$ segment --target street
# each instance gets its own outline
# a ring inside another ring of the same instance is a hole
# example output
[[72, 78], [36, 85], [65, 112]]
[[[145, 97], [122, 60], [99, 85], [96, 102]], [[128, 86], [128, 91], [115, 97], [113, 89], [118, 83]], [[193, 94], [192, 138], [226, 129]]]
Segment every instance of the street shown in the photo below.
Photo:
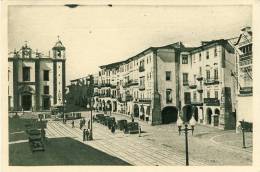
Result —
[[[185, 158], [184, 135], [179, 136], [176, 124], [161, 125], [155, 126], [151, 126], [143, 121], [139, 121], [143, 132], [140, 138], [138, 134], [125, 134], [121, 131], [117, 130], [114, 134], [105, 126], [98, 123], [93, 123], [93, 141], [85, 141], [84, 144], [104, 152], [112, 156], [117, 157], [133, 165], [152, 165], [156, 166], [171, 165], [185, 165]], [[252, 165], [252, 133], [246, 133], [246, 141], [247, 149], [242, 148], [242, 134], [237, 134], [233, 131], [225, 131], [209, 127], [208, 126], [196, 125], [193, 137], [189, 132], [189, 147], [190, 165]], [[64, 124], [60, 121], [49, 121], [46, 134], [48, 138], [69, 137], [82, 142], [82, 130], [79, 129], [79, 120], [75, 120], [75, 128], [71, 128], [71, 121], [67, 121], [67, 124]], [[120, 119], [129, 119], [123, 115], [117, 114], [112, 114], [117, 120]], [[89, 120], [89, 112], [82, 112], [82, 116]]]

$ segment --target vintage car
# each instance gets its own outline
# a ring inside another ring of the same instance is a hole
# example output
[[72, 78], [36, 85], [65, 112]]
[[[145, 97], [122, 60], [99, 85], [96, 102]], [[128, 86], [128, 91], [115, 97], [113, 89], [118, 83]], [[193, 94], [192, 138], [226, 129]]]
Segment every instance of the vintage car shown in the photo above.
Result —
[[103, 121], [104, 115], [105, 114], [96, 114], [95, 116], [95, 120], [99, 123], [101, 123], [102, 119]]
[[126, 127], [124, 132], [127, 133], [132, 134], [140, 132], [139, 131], [139, 126], [138, 122], [129, 122], [128, 124], [127, 122], [127, 127]]
[[104, 118], [101, 123], [106, 126], [108, 125], [108, 118], [109, 120], [110, 116], [104, 116]]
[[117, 128], [122, 131], [123, 130], [127, 127], [127, 120], [123, 119], [119, 120], [117, 122]]

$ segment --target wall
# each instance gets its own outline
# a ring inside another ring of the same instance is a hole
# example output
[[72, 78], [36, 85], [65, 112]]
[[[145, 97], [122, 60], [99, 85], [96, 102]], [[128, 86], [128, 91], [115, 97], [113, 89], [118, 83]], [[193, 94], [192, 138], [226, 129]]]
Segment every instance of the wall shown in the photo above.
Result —
[[[177, 73], [175, 66], [175, 51], [171, 49], [164, 49], [162, 50], [158, 50], [158, 62], [157, 60], [158, 68], [158, 90], [161, 96], [161, 109], [162, 109], [167, 106], [177, 106], [177, 101], [179, 101], [176, 96], [176, 87], [176, 71]], [[172, 103], [166, 103], [166, 89], [172, 89]], [[166, 71], [171, 71], [171, 79], [170, 81], [166, 81]]]

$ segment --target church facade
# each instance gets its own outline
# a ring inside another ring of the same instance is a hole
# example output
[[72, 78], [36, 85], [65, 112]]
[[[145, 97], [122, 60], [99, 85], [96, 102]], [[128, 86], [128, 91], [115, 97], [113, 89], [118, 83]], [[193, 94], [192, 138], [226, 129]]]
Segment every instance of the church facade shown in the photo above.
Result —
[[53, 105], [62, 105], [64, 101], [65, 89], [65, 67], [66, 57], [65, 52], [66, 48], [65, 48], [60, 40], [58, 40], [52, 49], [52, 54], [50, 51], [48, 55], [45, 55], [37, 51], [33, 51], [26, 43], [21, 49], [9, 53], [8, 60], [8, 101], [9, 111], [49, 111]]

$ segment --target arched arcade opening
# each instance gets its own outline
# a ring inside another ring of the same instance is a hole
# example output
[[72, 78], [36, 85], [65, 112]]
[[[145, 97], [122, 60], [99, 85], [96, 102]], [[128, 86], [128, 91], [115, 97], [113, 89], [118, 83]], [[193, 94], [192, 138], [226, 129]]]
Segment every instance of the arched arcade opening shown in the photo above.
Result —
[[168, 106], [164, 108], [163, 109], [161, 115], [162, 113], [162, 124], [168, 124], [174, 122], [176, 122], [178, 118], [178, 109], [176, 107], [172, 106]]

